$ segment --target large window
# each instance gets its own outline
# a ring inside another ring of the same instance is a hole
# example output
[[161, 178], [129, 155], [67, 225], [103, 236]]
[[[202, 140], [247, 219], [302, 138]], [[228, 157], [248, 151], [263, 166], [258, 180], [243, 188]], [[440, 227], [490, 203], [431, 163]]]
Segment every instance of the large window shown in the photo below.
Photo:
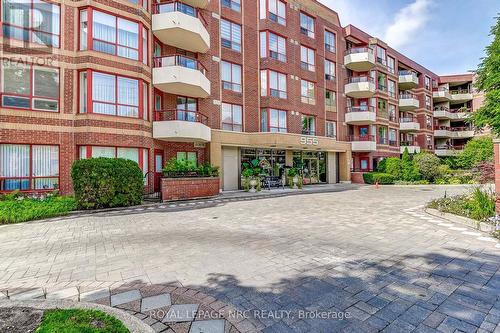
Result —
[[283, 37], [268, 31], [260, 32], [260, 52], [261, 58], [267, 58], [267, 57], [275, 59], [284, 62], [287, 60], [286, 55], [286, 38]]
[[395, 81], [389, 80], [388, 81], [388, 86], [387, 91], [389, 96], [393, 98], [396, 98], [396, 86]]
[[241, 53], [241, 25], [222, 19], [221, 20], [221, 43], [223, 47], [231, 49]]
[[229, 8], [235, 11], [240, 12], [241, 10], [241, 0], [222, 0], [221, 2], [223, 7]]
[[80, 72], [80, 113], [94, 113], [119, 116], [148, 119], [148, 87], [146, 83], [140, 80], [89, 70]]
[[325, 93], [325, 107], [326, 111], [336, 112], [336, 94], [334, 91], [326, 90]]
[[431, 110], [432, 108], [432, 100], [430, 96], [429, 95], [425, 95], [425, 101], [426, 109]]
[[59, 48], [60, 44], [60, 5], [40, 0], [2, 0], [2, 17], [3, 35], [6, 37], [45, 45], [51, 47]]
[[377, 111], [377, 115], [384, 118], [388, 118], [388, 112], [387, 105], [387, 101], [383, 99], [378, 99], [377, 102], [377, 107], [378, 105]]
[[315, 118], [314, 116], [310, 116], [302, 115], [301, 119], [302, 123], [302, 134], [309, 135], [316, 135], [315, 126]]
[[300, 49], [301, 53], [301, 68], [307, 70], [315, 72], [315, 51], [312, 49], [305, 46], [301, 45]]
[[326, 135], [327, 137], [336, 138], [336, 122], [332, 121], [327, 121], [325, 122], [326, 128]]
[[306, 35], [311, 38], [315, 38], [315, 19], [310, 16], [302, 12], [300, 14], [300, 32], [305, 35]]
[[224, 61], [221, 61], [221, 77], [223, 89], [230, 90], [237, 92], [242, 92], [242, 74], [240, 65]]
[[260, 19], [265, 19], [267, 18], [277, 23], [282, 25], [286, 25], [286, 3], [281, 0], [260, 0]]
[[59, 69], [46, 67], [34, 66], [28, 66], [18, 63], [4, 61], [1, 68], [1, 86], [0, 90], [1, 102], [1, 107], [55, 112], [59, 112], [59, 92], [60, 88], [59, 79]]
[[29, 145], [7, 144], [0, 144], [0, 191], [8, 191], [19, 190], [23, 191], [32, 190], [50, 190], [58, 188], [59, 182], [59, 147], [50, 145]]
[[126, 159], [131, 160], [137, 163], [143, 172], [144, 176], [148, 172], [149, 150], [145, 148], [122, 147], [104, 146], [79, 146], [79, 157], [80, 159], [104, 157], [109, 158], [122, 158]]
[[335, 53], [336, 51], [336, 42], [335, 35], [334, 33], [329, 31], [325, 31], [324, 38], [325, 45], [325, 49], [330, 52]]
[[387, 69], [389, 73], [394, 74], [395, 72], [395, 59], [393, 57], [387, 56]]
[[261, 96], [270, 96], [285, 99], [287, 98], [287, 78], [286, 74], [281, 73], [269, 70], [261, 70]]
[[222, 103], [222, 129], [230, 131], [242, 131], [243, 118], [242, 111], [242, 106], [234, 104]]
[[186, 121], [190, 121], [195, 122], [197, 118], [197, 111], [198, 107], [197, 103], [197, 99], [189, 97], [177, 96], [177, 102], [176, 100], [177, 105], [176, 112], [176, 120]]
[[386, 92], [387, 90], [387, 78], [386, 74], [382, 73], [383, 72], [378, 72], [377, 75], [377, 89], [381, 91]]
[[314, 83], [309, 81], [303, 80], [301, 80], [301, 101], [304, 103], [315, 105], [315, 90]]
[[274, 109], [261, 109], [261, 132], [278, 132], [287, 133], [287, 111]]
[[426, 76], [425, 77], [424, 81], [425, 89], [427, 90], [431, 90], [431, 81], [430, 77]]
[[325, 68], [324, 67], [325, 73], [325, 80], [330, 81], [334, 81], [335, 79], [335, 63], [331, 61], [325, 59], [324, 62], [324, 64]]
[[147, 61], [147, 30], [139, 23], [89, 8], [80, 11], [80, 50], [91, 50], [119, 56], [135, 60]]
[[387, 65], [387, 61], [386, 50], [380, 46], [378, 45], [376, 45], [376, 58], [377, 62], [385, 66]]

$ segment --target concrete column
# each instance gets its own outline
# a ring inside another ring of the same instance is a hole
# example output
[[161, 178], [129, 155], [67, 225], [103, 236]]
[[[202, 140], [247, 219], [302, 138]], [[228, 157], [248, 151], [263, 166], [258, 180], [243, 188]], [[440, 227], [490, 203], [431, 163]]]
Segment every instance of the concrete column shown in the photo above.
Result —
[[288, 166], [293, 166], [293, 151], [291, 150], [286, 150], [285, 153], [285, 165]]
[[349, 150], [348, 152], [344, 152], [338, 153], [339, 163], [339, 173], [340, 179], [338, 179], [342, 182], [350, 182], [351, 180], [350, 166], [351, 160], [351, 153]]
[[331, 184], [337, 183], [337, 163], [338, 153], [332, 152], [328, 152], [327, 161], [328, 165], [327, 166], [327, 181], [330, 185]]

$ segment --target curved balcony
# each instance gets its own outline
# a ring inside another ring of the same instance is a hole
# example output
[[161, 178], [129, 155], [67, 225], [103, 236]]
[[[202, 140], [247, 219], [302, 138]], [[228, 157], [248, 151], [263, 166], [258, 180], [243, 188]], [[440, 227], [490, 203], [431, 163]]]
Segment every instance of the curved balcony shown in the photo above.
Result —
[[200, 98], [205, 98], [209, 96], [211, 91], [211, 85], [206, 76], [206, 69], [196, 59], [180, 55], [172, 55], [168, 56], [160, 57], [154, 59], [153, 78], [153, 85], [164, 92], [179, 95]]
[[345, 67], [351, 70], [359, 72], [365, 72], [371, 70], [375, 65], [375, 56], [373, 50], [367, 47], [356, 47], [345, 50], [344, 63]]
[[203, 53], [207, 52], [210, 47], [210, 37], [206, 27], [207, 23], [201, 14], [198, 9], [181, 2], [175, 1], [164, 1], [153, 5], [152, 30], [155, 35], [162, 43], [193, 52], [198, 52]]
[[402, 70], [404, 71], [399, 71], [399, 76], [398, 80], [399, 88], [401, 90], [415, 89], [414, 88], [418, 87], [419, 81], [417, 74], [414, 72], [406, 70]]
[[468, 127], [460, 127], [440, 126], [436, 126], [434, 129], [434, 137], [437, 138], [451, 138], [460, 139], [471, 138], [474, 136], [475, 132], [472, 128]]
[[371, 77], [367, 76], [360, 76], [358, 77], [350, 77], [346, 79], [345, 92], [346, 95], [353, 98], [368, 98], [373, 96], [375, 92], [376, 88], [374, 81]]
[[435, 107], [434, 110], [434, 118], [443, 119], [460, 120], [464, 120], [468, 117], [470, 116], [471, 110], [470, 108], [466, 108], [450, 109], [447, 107]]
[[372, 124], [376, 122], [376, 113], [374, 107], [370, 106], [351, 106], [347, 108], [345, 116], [345, 122], [349, 124], [356, 125], [367, 125]]
[[434, 102], [446, 102], [451, 100], [451, 95], [447, 89], [443, 89], [439, 88], [441, 89], [435, 90], [433, 92], [433, 98]]
[[183, 3], [193, 7], [201, 8], [205, 8], [208, 6], [209, 2], [209, 0], [182, 0]]
[[353, 135], [349, 135], [347, 140], [351, 142], [351, 148], [353, 152], [372, 152], [377, 150], [377, 146], [376, 139], [374, 135], [365, 135], [359, 136]]
[[473, 97], [472, 93], [468, 90], [450, 90], [451, 99], [451, 103], [457, 104], [461, 103], [459, 104], [465, 103], [472, 100], [474, 98]]
[[208, 124], [208, 118], [204, 115], [198, 112], [178, 109], [172, 109], [170, 110], [156, 111], [153, 124], [153, 138], [167, 141], [180, 142], [211, 142], [211, 130]]
[[407, 132], [418, 132], [420, 129], [420, 125], [417, 120], [417, 119], [409, 117], [410, 118], [400, 118], [400, 131]]
[[401, 93], [399, 96], [399, 110], [402, 111], [413, 111], [418, 108], [420, 107], [420, 103], [418, 99], [414, 94], [408, 93]]
[[421, 150], [416, 141], [402, 141], [400, 145], [400, 153], [403, 154], [406, 149], [408, 149], [408, 153], [413, 154], [419, 153]]

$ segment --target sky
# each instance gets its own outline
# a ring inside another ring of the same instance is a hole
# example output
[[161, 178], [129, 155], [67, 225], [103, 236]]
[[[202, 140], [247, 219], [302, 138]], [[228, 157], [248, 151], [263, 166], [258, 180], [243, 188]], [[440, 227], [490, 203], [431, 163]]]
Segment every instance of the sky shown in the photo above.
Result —
[[491, 42], [490, 29], [494, 22], [496, 16], [500, 16], [500, 0], [318, 0], [338, 12], [342, 26], [352, 24], [373, 36], [382, 40], [392, 47], [408, 57], [439, 75], [464, 73], [475, 69], [484, 55], [484, 48]]

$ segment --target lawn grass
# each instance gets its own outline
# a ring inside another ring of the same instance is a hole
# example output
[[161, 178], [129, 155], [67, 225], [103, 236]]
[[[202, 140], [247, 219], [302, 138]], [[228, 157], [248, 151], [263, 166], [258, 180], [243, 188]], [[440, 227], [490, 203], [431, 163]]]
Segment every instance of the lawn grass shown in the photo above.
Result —
[[64, 215], [76, 209], [76, 203], [73, 197], [54, 196], [52, 197], [48, 197], [42, 200], [29, 198], [15, 197], [10, 197], [0, 200], [0, 224], [8, 224], [59, 216]]
[[47, 310], [44, 314], [42, 322], [35, 332], [36, 333], [129, 333], [129, 330], [117, 319], [99, 310], [75, 309], [68, 309], [66, 310], [60, 309], [54, 310]]

